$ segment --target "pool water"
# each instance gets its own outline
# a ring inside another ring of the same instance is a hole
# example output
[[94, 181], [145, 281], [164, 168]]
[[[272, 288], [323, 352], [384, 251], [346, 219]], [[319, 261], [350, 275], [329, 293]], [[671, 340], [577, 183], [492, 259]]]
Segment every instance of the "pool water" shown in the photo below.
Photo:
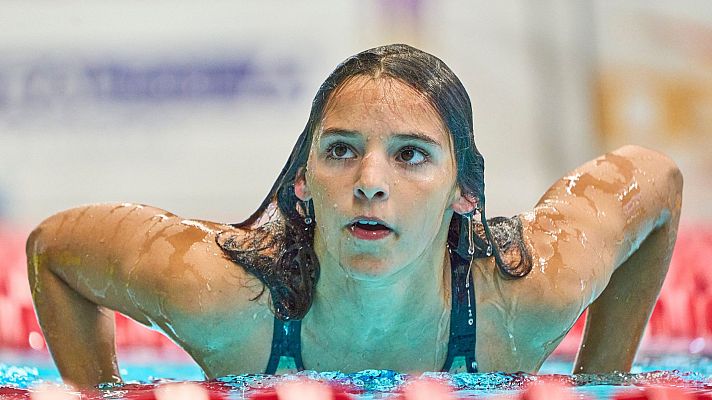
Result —
[[[573, 387], [577, 398], [607, 399], [622, 391], [634, 391], [643, 386], [660, 385], [679, 387], [712, 398], [712, 357], [700, 355], [666, 355], [639, 357], [631, 373], [598, 375], [591, 374], [569, 375], [573, 361], [559, 358], [550, 359], [543, 366], [539, 375], [494, 373], [466, 374], [427, 373], [423, 375], [446, 381], [455, 389], [457, 398], [482, 398], [500, 394], [515, 394], [527, 385], [539, 380], [553, 380]], [[241, 399], [280, 383], [305, 377], [327, 383], [353, 394], [359, 399], [388, 398], [405, 382], [414, 377], [385, 370], [368, 370], [357, 373], [321, 372], [305, 371], [297, 374], [280, 376], [254, 375], [241, 375], [229, 376], [202, 384], [207, 390], [225, 395], [230, 399]], [[99, 398], [124, 399], [151, 390], [157, 385], [170, 381], [203, 381], [202, 373], [196, 365], [184, 359], [143, 354], [121, 357], [121, 371], [126, 384], [103, 387]], [[60, 382], [58, 374], [48, 357], [22, 353], [0, 353], [0, 398], [27, 398], [28, 390], [47, 382]]]

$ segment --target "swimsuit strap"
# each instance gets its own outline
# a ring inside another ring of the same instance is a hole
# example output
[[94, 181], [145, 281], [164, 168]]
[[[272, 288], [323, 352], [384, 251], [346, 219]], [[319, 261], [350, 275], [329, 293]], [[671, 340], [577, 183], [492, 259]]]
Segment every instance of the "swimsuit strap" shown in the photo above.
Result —
[[300, 371], [304, 370], [301, 354], [301, 320], [283, 321], [275, 317], [274, 322], [271, 352], [265, 374], [275, 374], [277, 370], [291, 370]]
[[[451, 296], [452, 300], [450, 324], [450, 331], [447, 357], [442, 372], [449, 372], [456, 363], [456, 369], [463, 369], [463, 362], [467, 372], [477, 372], [477, 364], [475, 358], [476, 335], [475, 324], [476, 317], [474, 285], [469, 261], [461, 257], [455, 252], [449, 250], [451, 262]], [[301, 355], [301, 320], [294, 320], [285, 322], [275, 317], [270, 358], [265, 373], [273, 374], [278, 370], [292, 370], [303, 371], [304, 367]]]
[[450, 254], [451, 266], [451, 307], [450, 332], [447, 357], [442, 372], [449, 372], [455, 363], [457, 370], [462, 370], [463, 362], [467, 372], [473, 373], [477, 371], [477, 363], [475, 358], [476, 336], [476, 330], [475, 326], [476, 314], [474, 284], [471, 271], [471, 262], [463, 258], [455, 252], [448, 250]]

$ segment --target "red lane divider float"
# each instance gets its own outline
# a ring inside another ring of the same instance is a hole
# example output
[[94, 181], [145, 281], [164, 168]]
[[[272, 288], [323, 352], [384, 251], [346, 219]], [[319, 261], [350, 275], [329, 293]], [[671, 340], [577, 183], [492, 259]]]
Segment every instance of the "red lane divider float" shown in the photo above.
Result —
[[[229, 392], [229, 387], [210, 383], [183, 382], [151, 385], [141, 384], [128, 384], [117, 387], [113, 394], [96, 390], [78, 391], [55, 385], [45, 385], [31, 390], [0, 387], [0, 399], [7, 400], [102, 400], [108, 398], [131, 400], [224, 400], [236, 394]], [[251, 400], [356, 400], [359, 396], [340, 387], [313, 380], [305, 379], [281, 383], [270, 389], [258, 389], [244, 393], [245, 398]], [[502, 400], [594, 400], [586, 395], [575, 392], [572, 387], [553, 380], [539, 380], [527, 386], [524, 390], [488, 396], [477, 395], [479, 399]], [[611, 396], [612, 400], [712, 400], [712, 391], [693, 391], [675, 387], [657, 386], [623, 388]], [[413, 379], [387, 398], [401, 400], [453, 400], [463, 398], [473, 398], [471, 393], [462, 398], [446, 382], [430, 379]]]

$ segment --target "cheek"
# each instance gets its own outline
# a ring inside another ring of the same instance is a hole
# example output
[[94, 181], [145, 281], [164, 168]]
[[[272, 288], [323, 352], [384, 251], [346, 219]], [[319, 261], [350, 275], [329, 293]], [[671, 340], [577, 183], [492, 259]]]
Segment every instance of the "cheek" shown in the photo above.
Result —
[[317, 219], [328, 225], [329, 222], [337, 218], [342, 209], [348, 205], [347, 202], [352, 195], [349, 189], [350, 187], [343, 176], [334, 175], [314, 174], [310, 180], [310, 188], [315, 209]]
[[391, 187], [392, 196], [399, 206], [419, 215], [421, 218], [448, 207], [451, 197], [454, 185], [452, 177], [447, 174], [441, 173], [434, 174], [427, 179], [399, 179], [396, 184]]
[[337, 177], [331, 177], [317, 176], [313, 181], [310, 187], [315, 201], [323, 205], [327, 205], [328, 202], [336, 199], [343, 195], [343, 192], [347, 189], [344, 183]]
[[407, 231], [411, 232], [411, 238], [415, 240], [428, 239], [423, 236], [432, 236], [436, 235], [442, 225], [444, 216], [449, 205], [449, 187], [442, 187], [439, 185], [436, 187], [431, 187], [425, 188], [412, 186], [403, 190], [399, 190], [398, 199], [394, 199], [398, 205], [397, 210], [402, 225], [408, 227]]

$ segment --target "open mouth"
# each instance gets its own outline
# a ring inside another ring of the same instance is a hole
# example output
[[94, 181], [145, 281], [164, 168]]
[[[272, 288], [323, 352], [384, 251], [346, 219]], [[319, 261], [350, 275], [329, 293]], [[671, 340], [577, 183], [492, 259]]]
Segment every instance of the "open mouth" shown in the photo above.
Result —
[[354, 236], [360, 239], [369, 240], [378, 240], [387, 237], [392, 231], [390, 228], [380, 221], [371, 219], [357, 219], [350, 225], [349, 229]]

